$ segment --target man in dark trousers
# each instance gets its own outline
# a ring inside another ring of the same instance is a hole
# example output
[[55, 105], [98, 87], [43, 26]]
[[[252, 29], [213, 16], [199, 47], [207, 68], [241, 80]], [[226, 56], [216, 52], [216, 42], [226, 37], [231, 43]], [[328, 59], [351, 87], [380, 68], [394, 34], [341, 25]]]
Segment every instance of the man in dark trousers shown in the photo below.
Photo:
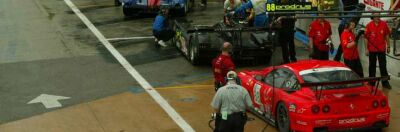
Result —
[[212, 108], [213, 108], [215, 113], [219, 115], [216, 120], [216, 125], [215, 132], [243, 132], [245, 124], [247, 120], [246, 109], [252, 108], [252, 102], [250, 96], [248, 92], [245, 88], [241, 86], [236, 83], [237, 78], [237, 74], [233, 71], [229, 71], [226, 77], [228, 81], [226, 85], [220, 88], [215, 95], [211, 103]]
[[[279, 38], [279, 42], [282, 50], [282, 54], [283, 62], [284, 64], [297, 61], [294, 42], [295, 25], [296, 19], [292, 18], [284, 18], [278, 17], [278, 19], [276, 20], [281, 26], [281, 30], [278, 30]], [[297, 0], [280, 0], [280, 3], [288, 4], [293, 3], [297, 3]]]
[[[331, 39], [331, 33], [332, 35], [331, 27], [330, 23], [323, 18], [317, 18], [317, 19], [313, 21], [310, 25], [308, 34], [309, 40], [309, 49], [311, 53], [311, 57], [314, 59], [321, 60], [329, 60], [329, 46], [327, 42], [328, 39]], [[319, 13], [319, 16], [323, 16], [324, 14]]]
[[160, 13], [157, 15], [153, 24], [153, 35], [154, 35], [156, 39], [155, 40], [159, 45], [164, 47], [167, 45], [164, 43], [174, 37], [175, 33], [169, 26], [168, 19], [169, 11], [169, 7], [166, 5], [162, 5], [160, 8]]
[[[390, 54], [390, 50], [389, 37], [390, 31], [388, 26], [386, 22], [382, 21], [379, 17], [380, 13], [373, 13], [374, 17], [372, 17], [372, 21], [367, 24], [365, 31], [365, 41], [366, 39], [365, 45], [366, 49], [365, 52], [366, 56], [369, 56], [369, 77], [375, 77], [376, 71], [376, 65], [377, 59], [379, 63], [379, 67], [381, 76], [388, 76], [388, 74], [386, 64], [386, 52]], [[391, 89], [391, 85], [389, 84], [388, 80], [382, 80], [382, 85], [384, 88]]]
[[235, 67], [230, 55], [230, 52], [232, 52], [232, 45], [228, 42], [224, 42], [221, 48], [221, 53], [217, 58], [213, 59], [212, 64], [213, 71], [215, 84], [215, 90], [217, 91], [218, 89], [226, 84], [225, 76], [229, 71], [233, 71], [235, 68]]
[[345, 28], [343, 32], [340, 37], [341, 42], [341, 46], [343, 50], [343, 53], [344, 63], [351, 69], [361, 77], [364, 77], [362, 65], [359, 57], [359, 53], [358, 51], [356, 38], [354, 32], [355, 24], [354, 20], [350, 20], [345, 24]]
[[[362, 3], [358, 4], [358, 0], [342, 0], [338, 2], [342, 2], [342, 10], [345, 11], [364, 11], [366, 6], [363, 4]], [[356, 16], [359, 16], [363, 13], [348, 13], [346, 14], [341, 14], [339, 15], [350, 16], [355, 16], [351, 18], [346, 17], [342, 18], [341, 17], [341, 21], [338, 27], [338, 31], [339, 35], [340, 36], [345, 28], [344, 27], [347, 22], [349, 22], [350, 18], [351, 19], [355, 22], [356, 26], [361, 18]], [[340, 61], [342, 56], [342, 50], [341, 43], [338, 47], [336, 54], [334, 58], [335, 61]], [[359, 33], [355, 33], [356, 35], [356, 40], [354, 41], [358, 41], [359, 37], [363, 34], [361, 32]]]

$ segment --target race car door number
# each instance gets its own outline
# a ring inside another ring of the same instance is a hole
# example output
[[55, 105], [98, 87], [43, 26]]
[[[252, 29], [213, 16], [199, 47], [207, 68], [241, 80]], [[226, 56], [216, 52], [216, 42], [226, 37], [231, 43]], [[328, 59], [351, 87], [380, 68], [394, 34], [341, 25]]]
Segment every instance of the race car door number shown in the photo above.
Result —
[[261, 98], [260, 94], [261, 90], [261, 85], [257, 83], [256, 83], [253, 88], [254, 98], [255, 103], [259, 104], [259, 105], [263, 104], [261, 102]]

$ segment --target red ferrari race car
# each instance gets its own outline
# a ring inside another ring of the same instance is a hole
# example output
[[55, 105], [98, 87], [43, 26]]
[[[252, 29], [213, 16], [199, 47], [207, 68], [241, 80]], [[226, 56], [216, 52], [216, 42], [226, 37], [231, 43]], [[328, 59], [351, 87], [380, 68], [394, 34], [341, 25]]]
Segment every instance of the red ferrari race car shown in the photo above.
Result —
[[[254, 108], [252, 112], [278, 128], [280, 132], [295, 131], [302, 131], [306, 132], [319, 131], [339, 131], [372, 129], [377, 130], [387, 127], [389, 123], [390, 109], [387, 98], [377, 87], [381, 79], [389, 79], [389, 77], [361, 78], [354, 72], [343, 64], [335, 61], [304, 60], [299, 62], [278, 66], [273, 66], [260, 70], [239, 72], [238, 76], [240, 79], [242, 86], [246, 88], [250, 94], [252, 99]], [[370, 86], [367, 82], [376, 82], [376, 86]]]

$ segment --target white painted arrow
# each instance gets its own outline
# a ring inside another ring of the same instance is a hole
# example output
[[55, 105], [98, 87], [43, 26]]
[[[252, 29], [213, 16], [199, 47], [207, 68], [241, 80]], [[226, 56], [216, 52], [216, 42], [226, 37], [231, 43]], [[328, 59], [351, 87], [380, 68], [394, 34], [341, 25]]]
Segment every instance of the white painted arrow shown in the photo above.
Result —
[[42, 103], [47, 109], [51, 108], [60, 107], [63, 105], [57, 100], [61, 100], [70, 99], [70, 97], [58, 96], [54, 95], [42, 94], [40, 95], [34, 99], [27, 103], [27, 104], [40, 103]]

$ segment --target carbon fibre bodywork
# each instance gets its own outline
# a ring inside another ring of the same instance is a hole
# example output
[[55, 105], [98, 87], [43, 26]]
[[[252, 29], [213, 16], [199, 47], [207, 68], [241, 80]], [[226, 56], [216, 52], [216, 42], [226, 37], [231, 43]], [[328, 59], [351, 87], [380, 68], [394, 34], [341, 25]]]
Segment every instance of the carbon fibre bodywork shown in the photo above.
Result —
[[189, 22], [181, 22], [175, 21], [174, 27], [176, 34], [172, 41], [179, 51], [193, 64], [198, 64], [200, 60], [205, 60], [209, 62], [220, 53], [220, 48], [223, 42], [227, 41], [233, 45], [233, 49], [231, 55], [234, 60], [249, 60], [260, 61], [268, 62], [274, 49], [274, 45], [276, 45], [277, 39], [276, 41], [277, 36], [274, 31], [270, 31], [264, 28], [253, 28], [242, 26], [237, 26], [231, 27], [226, 25], [222, 22], [212, 25], [193, 25]]

